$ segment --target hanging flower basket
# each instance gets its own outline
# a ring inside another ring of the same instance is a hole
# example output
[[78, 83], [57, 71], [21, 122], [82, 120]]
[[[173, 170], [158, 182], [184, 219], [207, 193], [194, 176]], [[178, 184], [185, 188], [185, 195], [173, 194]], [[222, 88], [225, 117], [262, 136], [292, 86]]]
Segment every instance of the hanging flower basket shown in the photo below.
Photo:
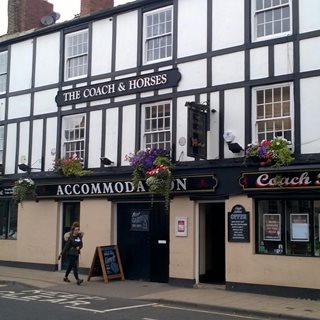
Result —
[[292, 152], [290, 148], [291, 143], [287, 140], [281, 137], [277, 137], [272, 140], [264, 140], [257, 144], [249, 144], [246, 149], [245, 161], [251, 160], [255, 162], [259, 162], [260, 166], [272, 166], [277, 167], [286, 166], [290, 164], [294, 159]]
[[55, 159], [54, 164], [53, 171], [57, 173], [61, 174], [65, 176], [82, 176], [88, 174], [89, 174], [93, 171], [88, 170], [84, 170], [83, 167], [81, 160], [77, 157], [69, 157], [71, 158], [63, 159]]
[[24, 178], [25, 179], [20, 179], [16, 181], [13, 188], [13, 192], [12, 197], [16, 204], [21, 203], [26, 200], [31, 200], [35, 199], [36, 195], [36, 187], [34, 182], [32, 179]]
[[137, 188], [141, 180], [145, 180], [150, 192], [154, 194], [158, 194], [165, 197], [165, 202], [166, 208], [168, 208], [170, 199], [169, 198], [171, 188], [172, 176], [171, 171], [173, 166], [170, 159], [169, 154], [166, 150], [153, 148], [154, 149], [141, 150], [134, 154], [130, 154], [126, 156], [125, 160], [130, 162], [129, 163], [133, 166], [132, 181], [135, 188]]

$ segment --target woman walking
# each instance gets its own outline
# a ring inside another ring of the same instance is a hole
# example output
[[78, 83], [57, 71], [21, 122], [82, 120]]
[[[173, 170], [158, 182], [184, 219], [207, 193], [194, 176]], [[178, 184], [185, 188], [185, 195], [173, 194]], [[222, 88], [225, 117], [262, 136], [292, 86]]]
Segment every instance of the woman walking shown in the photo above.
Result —
[[79, 226], [72, 226], [70, 233], [70, 236], [67, 241], [59, 257], [63, 256], [61, 255], [67, 254], [68, 264], [68, 266], [65, 275], [66, 276], [62, 279], [66, 282], [71, 282], [68, 278], [69, 274], [70, 274], [71, 270], [73, 270], [74, 276], [77, 281], [78, 286], [79, 285], [84, 281], [81, 279], [79, 279], [78, 270], [78, 264], [80, 251], [83, 246], [81, 233], [80, 230]]

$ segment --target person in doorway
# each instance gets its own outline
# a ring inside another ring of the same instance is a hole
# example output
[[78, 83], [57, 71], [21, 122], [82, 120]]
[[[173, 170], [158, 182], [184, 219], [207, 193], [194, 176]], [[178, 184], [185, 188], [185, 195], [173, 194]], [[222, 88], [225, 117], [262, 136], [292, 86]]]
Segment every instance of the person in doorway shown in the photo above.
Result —
[[[78, 221], [74, 221], [71, 226], [70, 231], [66, 232], [64, 235], [64, 241], [68, 241], [69, 238], [71, 234], [71, 230], [75, 228], [75, 227], [79, 227], [80, 229], [80, 223]], [[79, 235], [81, 238], [82, 239], [84, 235], [84, 232], [80, 231], [79, 230]]]
[[68, 277], [70, 273], [72, 269], [76, 280], [78, 285], [80, 285], [83, 281], [83, 280], [79, 278], [78, 271], [78, 266], [80, 250], [82, 249], [83, 245], [82, 238], [80, 235], [80, 228], [77, 226], [73, 226], [70, 231], [70, 235], [61, 253], [58, 258], [59, 259], [60, 259], [62, 255], [66, 254], [67, 256], [68, 262], [68, 266], [66, 270], [65, 276], [62, 281], [69, 282], [71, 281], [68, 278]]

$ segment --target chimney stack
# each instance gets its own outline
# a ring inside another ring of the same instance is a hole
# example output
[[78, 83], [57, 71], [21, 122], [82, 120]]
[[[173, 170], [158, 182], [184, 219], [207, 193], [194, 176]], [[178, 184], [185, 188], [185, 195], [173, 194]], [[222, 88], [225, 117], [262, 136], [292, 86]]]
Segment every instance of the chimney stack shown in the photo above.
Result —
[[81, 16], [90, 14], [94, 12], [99, 10], [112, 8], [114, 5], [114, 0], [81, 0], [81, 10], [80, 14]]
[[41, 17], [49, 15], [53, 12], [53, 5], [46, 0], [8, 0], [8, 29], [7, 33], [9, 34], [26, 31], [31, 29], [44, 27], [41, 23]]

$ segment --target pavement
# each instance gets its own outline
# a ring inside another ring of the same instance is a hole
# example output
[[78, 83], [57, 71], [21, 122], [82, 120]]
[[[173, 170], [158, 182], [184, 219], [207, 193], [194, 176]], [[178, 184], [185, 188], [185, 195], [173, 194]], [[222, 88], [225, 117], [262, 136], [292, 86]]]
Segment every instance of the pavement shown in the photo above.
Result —
[[[85, 275], [81, 276], [85, 280], [80, 287], [76, 285], [72, 275], [69, 277], [72, 283], [64, 283], [62, 280], [64, 273], [59, 271], [55, 272], [18, 268], [0, 266], [0, 284], [22, 284], [41, 289], [85, 294], [111, 298], [119, 298], [132, 299], [169, 304], [180, 305], [191, 308], [200, 308], [231, 313], [238, 313], [248, 315], [263, 316], [267, 315], [274, 318], [293, 319], [301, 320], [306, 319], [320, 319], [320, 301], [280, 297], [265, 295], [229, 291], [225, 290], [224, 286], [220, 286], [201, 284], [193, 288], [183, 288], [172, 286], [168, 284], [138, 281], [124, 280], [115, 280], [105, 283], [101, 277], [94, 277], [88, 282]], [[0, 290], [6, 290], [3, 286]]]

